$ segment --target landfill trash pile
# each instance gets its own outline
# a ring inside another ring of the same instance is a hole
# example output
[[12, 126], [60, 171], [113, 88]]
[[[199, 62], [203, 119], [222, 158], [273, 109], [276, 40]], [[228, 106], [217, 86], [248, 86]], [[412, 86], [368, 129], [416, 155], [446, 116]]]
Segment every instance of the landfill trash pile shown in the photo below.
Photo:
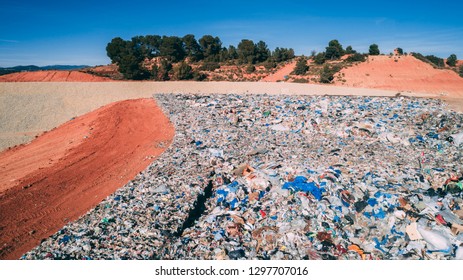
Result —
[[154, 97], [177, 129], [173, 145], [146, 170], [77, 221], [69, 224], [21, 258], [26, 259], [327, 259], [463, 259], [463, 158], [463, 115], [449, 110], [438, 100], [404, 98], [253, 95], [231, 95], [163, 94]]

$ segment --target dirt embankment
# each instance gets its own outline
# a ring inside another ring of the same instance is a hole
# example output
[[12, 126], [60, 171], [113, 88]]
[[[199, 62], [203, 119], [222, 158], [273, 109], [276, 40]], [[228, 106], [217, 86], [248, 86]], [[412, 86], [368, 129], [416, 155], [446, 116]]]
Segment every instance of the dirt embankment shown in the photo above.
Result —
[[289, 76], [291, 72], [293, 72], [295, 67], [297, 63], [297, 61], [294, 61], [285, 65], [275, 73], [269, 75], [261, 80], [261, 81], [266, 82], [273, 82], [284, 81], [286, 80], [286, 76]]
[[138, 173], [143, 170], [171, 144], [174, 134], [174, 128], [153, 99], [138, 99], [113, 103], [83, 116], [74, 119], [44, 134], [29, 144], [16, 147], [0, 153], [0, 259], [15, 259], [38, 244], [43, 238], [47, 237], [96, 206], [99, 202], [132, 179]]
[[458, 74], [451, 70], [434, 69], [431, 65], [421, 61], [411, 56], [370, 56], [367, 61], [342, 70], [339, 73], [341, 79], [335, 79], [337, 85], [342, 85], [354, 87], [370, 88], [391, 90], [432, 93], [450, 97], [463, 97], [463, 79]]
[[22, 72], [9, 74], [0, 76], [0, 82], [92, 82], [113, 81], [111, 79], [77, 71], [37, 71], [35, 72]]

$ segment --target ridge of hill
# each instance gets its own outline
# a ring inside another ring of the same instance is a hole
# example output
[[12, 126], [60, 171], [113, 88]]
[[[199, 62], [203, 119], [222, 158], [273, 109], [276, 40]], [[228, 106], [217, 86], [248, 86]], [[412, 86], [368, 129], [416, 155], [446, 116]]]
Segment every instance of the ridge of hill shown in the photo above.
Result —
[[65, 71], [43, 70], [45, 71], [24, 72], [20, 72], [8, 74], [0, 76], [0, 82], [95, 82], [112, 81], [111, 79], [106, 77], [102, 77], [78, 71]]
[[0, 67], [0, 75], [11, 74], [11, 73], [27, 71], [32, 71], [51, 70], [77, 70], [90, 67], [91, 66], [85, 65], [49, 65], [45, 66], [27, 65], [18, 65], [20, 66], [8, 67]]

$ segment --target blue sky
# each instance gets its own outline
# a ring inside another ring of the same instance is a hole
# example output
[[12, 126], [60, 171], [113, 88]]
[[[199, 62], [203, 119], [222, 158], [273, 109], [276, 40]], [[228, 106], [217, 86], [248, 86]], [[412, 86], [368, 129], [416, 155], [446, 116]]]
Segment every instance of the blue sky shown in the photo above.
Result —
[[383, 53], [389, 53], [396, 47], [401, 47], [406, 51], [414, 51], [446, 58], [454, 52], [459, 59], [463, 59], [463, 1], [380, 1], [317, 1], [251, 1], [231, 0], [201, 1], [147, 1], [137, 0], [127, 1], [111, 0], [94, 1], [86, 0], [75, 1], [35, 0], [0, 0], [0, 67], [35, 64], [40, 66], [56, 64], [76, 64], [99, 65], [109, 63], [105, 49], [107, 43], [113, 38], [118, 36], [127, 39], [137, 35], [169, 35], [182, 36], [193, 33], [197, 39], [206, 34], [220, 37], [224, 46], [237, 45], [241, 39], [264, 40], [272, 50], [276, 47], [293, 47], [297, 54], [310, 54], [310, 50], [323, 51], [330, 39], [338, 39], [344, 47], [351, 45], [358, 51], [366, 52], [370, 44], [377, 43]]

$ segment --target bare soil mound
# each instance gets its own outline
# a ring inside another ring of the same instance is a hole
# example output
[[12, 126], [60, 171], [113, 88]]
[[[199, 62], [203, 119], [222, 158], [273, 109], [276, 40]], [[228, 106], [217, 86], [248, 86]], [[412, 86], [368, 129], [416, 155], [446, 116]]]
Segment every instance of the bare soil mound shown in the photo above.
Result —
[[457, 97], [463, 95], [463, 78], [453, 71], [444, 69], [434, 69], [431, 65], [421, 61], [411, 56], [370, 56], [366, 62], [360, 63], [348, 68], [341, 70], [337, 77], [335, 84], [355, 87], [372, 88], [391, 90], [419, 92], [448, 95]]
[[95, 75], [101, 77], [106, 77], [113, 80], [121, 80], [125, 77], [119, 72], [119, 69], [117, 65], [113, 64], [108, 64], [110, 65], [103, 65], [87, 68], [81, 70], [81, 72], [86, 73], [93, 75]]
[[0, 82], [93, 82], [112, 81], [111, 79], [77, 71], [37, 71], [35, 72], [26, 72], [14, 73], [0, 76]]
[[138, 99], [113, 103], [70, 121], [57, 128], [42, 135], [29, 144], [16, 147], [0, 153], [0, 259], [15, 259], [38, 244], [43, 238], [47, 237], [96, 206], [99, 202], [132, 179], [138, 173], [143, 170], [171, 144], [174, 134], [174, 128], [153, 99]]
[[286, 80], [286, 77], [289, 76], [292, 71], [294, 71], [295, 66], [297, 62], [296, 60], [285, 65], [277, 71], [274, 73], [269, 75], [261, 80], [261, 81], [270, 82], [275, 82], [282, 81]]

